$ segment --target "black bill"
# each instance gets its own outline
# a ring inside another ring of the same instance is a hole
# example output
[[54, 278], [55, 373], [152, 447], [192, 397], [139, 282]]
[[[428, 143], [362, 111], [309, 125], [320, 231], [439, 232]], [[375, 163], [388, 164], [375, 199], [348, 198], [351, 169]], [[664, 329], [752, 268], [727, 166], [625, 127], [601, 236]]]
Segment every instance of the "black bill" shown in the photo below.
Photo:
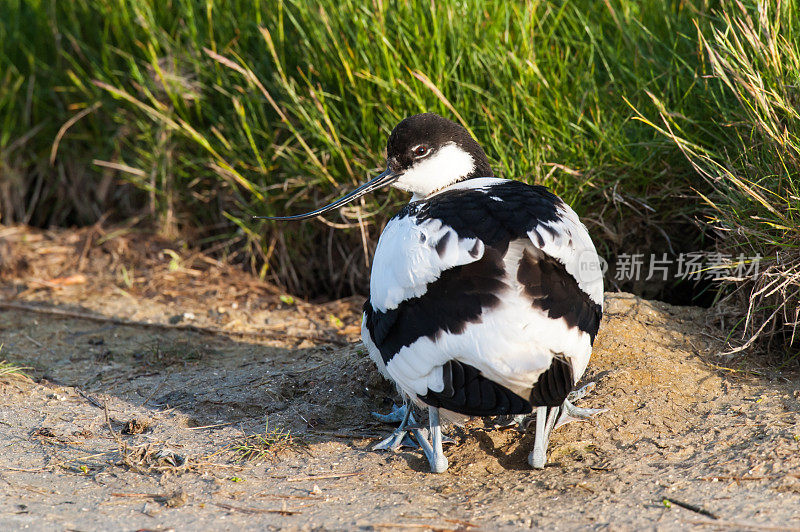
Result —
[[272, 220], [302, 220], [312, 218], [329, 211], [340, 207], [370, 192], [390, 184], [400, 177], [400, 174], [394, 173], [391, 169], [387, 168], [383, 173], [352, 191], [348, 194], [328, 205], [307, 213], [289, 216], [254, 216], [254, 218]]

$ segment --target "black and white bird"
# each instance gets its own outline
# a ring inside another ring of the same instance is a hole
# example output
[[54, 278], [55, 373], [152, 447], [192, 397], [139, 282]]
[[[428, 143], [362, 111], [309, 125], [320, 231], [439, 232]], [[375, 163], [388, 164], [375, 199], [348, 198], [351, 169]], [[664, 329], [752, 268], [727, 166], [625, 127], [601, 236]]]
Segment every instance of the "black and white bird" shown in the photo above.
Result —
[[400, 427], [376, 448], [397, 450], [410, 430], [416, 437], [434, 472], [444, 472], [449, 465], [442, 448], [441, 417], [455, 421], [466, 416], [515, 416], [519, 419], [536, 411], [535, 445], [528, 460], [533, 468], [544, 468], [550, 432], [558, 425], [599, 411], [574, 407], [570, 401], [586, 391], [572, 392], [587, 366], [602, 315], [603, 283], [600, 261], [587, 230], [573, 210], [545, 187], [495, 177], [483, 150], [465, 128], [438, 115], [427, 113], [404, 118], [393, 130], [387, 143], [387, 169], [380, 175], [330, 205], [305, 214], [275, 219], [303, 219], [317, 216], [388, 184], [413, 194], [410, 203], [391, 219], [380, 236], [371, 269], [369, 298], [363, 308], [362, 339], [380, 372], [396, 384], [403, 397], [428, 410], [430, 432], [414, 425], [409, 406], [386, 418], [401, 421]]

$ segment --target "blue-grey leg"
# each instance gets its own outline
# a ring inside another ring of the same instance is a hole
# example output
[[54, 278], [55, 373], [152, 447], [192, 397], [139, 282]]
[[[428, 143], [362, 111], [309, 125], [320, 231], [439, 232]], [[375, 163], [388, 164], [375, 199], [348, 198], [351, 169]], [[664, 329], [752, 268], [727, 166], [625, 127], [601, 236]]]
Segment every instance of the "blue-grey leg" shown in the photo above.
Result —
[[400, 422], [399, 427], [387, 438], [372, 447], [373, 450], [388, 450], [395, 451], [402, 446], [416, 447], [408, 434], [407, 428], [409, 424], [415, 424], [411, 407], [407, 402], [401, 407], [395, 407], [391, 413], [384, 415], [373, 412], [373, 416], [384, 422]]
[[595, 383], [591, 382], [580, 388], [570, 393], [564, 402], [562, 407], [560, 416], [555, 426], [557, 428], [571, 422], [578, 421], [585, 421], [597, 414], [608, 411], [606, 409], [580, 408], [573, 405], [572, 402], [582, 398], [595, 387]]
[[387, 414], [381, 414], [377, 412], [372, 412], [371, 415], [380, 421], [387, 423], [400, 423], [405, 420], [410, 410], [407, 402], [404, 402], [404, 404], [400, 406], [393, 405], [393, 408], [391, 412]]
[[533, 468], [543, 469], [547, 461], [547, 450], [551, 433], [556, 428], [573, 421], [584, 421], [595, 415], [606, 411], [606, 409], [577, 408], [570, 401], [576, 401], [582, 398], [595, 387], [595, 383], [589, 383], [581, 388], [570, 393], [561, 406], [556, 408], [538, 407], [536, 413], [536, 427], [534, 447], [527, 460]]
[[545, 405], [541, 407], [537, 407], [536, 414], [536, 425], [534, 439], [534, 447], [528, 458], [529, 464], [534, 468], [539, 469], [543, 468], [546, 461], [546, 448], [544, 442], [544, 434], [545, 428], [547, 407]]
[[559, 414], [560, 408], [554, 408], [543, 406], [537, 407], [536, 414], [536, 425], [534, 447], [528, 458], [529, 464], [536, 469], [543, 469], [547, 461], [547, 450], [549, 443], [550, 434], [555, 426]]
[[442, 434], [439, 413], [439, 409], [434, 407], [429, 407], [429, 421], [431, 441], [427, 441], [427, 436], [423, 430], [418, 429], [414, 429], [415, 436], [429, 462], [432, 473], [442, 473], [448, 469], [449, 463], [443, 452], [442, 443]]
[[567, 397], [568, 400], [574, 402], [579, 400], [586, 396], [590, 392], [595, 388], [596, 384], [594, 382], [590, 382], [578, 389], [570, 392]]

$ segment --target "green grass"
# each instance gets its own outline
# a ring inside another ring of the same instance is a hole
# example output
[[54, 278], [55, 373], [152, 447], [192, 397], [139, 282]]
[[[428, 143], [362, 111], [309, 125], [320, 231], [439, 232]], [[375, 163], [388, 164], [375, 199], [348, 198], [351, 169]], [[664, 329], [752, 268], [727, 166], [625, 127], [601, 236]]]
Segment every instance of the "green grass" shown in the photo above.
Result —
[[299, 445], [289, 431], [281, 428], [270, 428], [268, 419], [265, 424], [265, 428], [263, 433], [258, 433], [242, 437], [230, 445], [227, 449], [232, 454], [235, 461], [251, 461], [260, 462], [268, 458], [274, 458], [280, 453], [288, 449]]
[[[714, 238], [727, 249], [742, 244], [755, 251], [784, 245], [784, 224], [794, 230], [797, 183], [796, 142], [798, 7], [797, 1], [733, 2], [632, 0], [527, 2], [380, 2], [284, 0], [173, 0], [169, 2], [122, 0], [80, 0], [57, 2], [9, 0], [0, 4], [0, 221], [42, 225], [92, 223], [107, 212], [114, 218], [142, 216], [166, 235], [191, 235], [199, 244], [217, 247], [293, 293], [339, 295], [365, 289], [369, 253], [384, 223], [405, 197], [385, 191], [330, 216], [328, 225], [318, 221], [289, 226], [250, 219], [251, 214], [301, 213], [342, 193], [381, 169], [386, 138], [395, 123], [412, 112], [435, 111], [464, 123], [486, 149], [498, 174], [548, 185], [577, 208], [608, 258], [644, 239], [659, 240], [650, 248], [711, 246], [694, 220], [744, 228], [743, 238]], [[757, 16], [760, 4], [774, 38], [766, 48], [736, 21]], [[756, 189], [780, 213], [779, 217], [750, 193]], [[759, 88], [752, 75], [764, 77], [766, 89]]]
[[708, 61], [708, 72], [725, 85], [721, 96], [734, 97], [734, 102], [718, 103], [721, 135], [715, 144], [700, 142], [684, 129], [689, 119], [672, 115], [664, 103], [652, 96], [659, 108], [658, 121], [642, 119], [675, 143], [705, 182], [697, 193], [707, 207], [707, 218], [717, 235], [717, 248], [735, 262], [739, 256], [763, 256], [756, 276], [729, 279], [728, 284], [736, 288], [723, 301], [733, 303], [734, 324], [729, 337], [732, 354], [746, 349], [760, 339], [777, 340], [770, 347], [791, 361], [798, 356], [800, 313], [800, 5], [795, 2], [764, 2], [757, 11], [734, 5], [722, 15], [716, 27], [698, 32], [698, 41]]
[[144, 212], [166, 235], [199, 228], [204, 242], [227, 238], [256, 269], [296, 293], [342, 293], [364, 285], [366, 266], [361, 238], [373, 243], [387, 217], [403, 197], [384, 193], [343, 211], [333, 222], [355, 226], [339, 232], [317, 222], [291, 228], [249, 220], [250, 215], [301, 211], [341, 193], [380, 169], [387, 133], [407, 114], [432, 110], [463, 121], [487, 149], [499, 174], [547, 184], [596, 222], [617, 216], [616, 211], [598, 212], [595, 207], [614, 199], [623, 211], [643, 205], [675, 211], [674, 202], [660, 199], [665, 190], [684, 190], [693, 173], [678, 150], [649, 127], [634, 121], [625, 97], [640, 107], [651, 106], [645, 92], [654, 89], [680, 113], [697, 116], [704, 102], [695, 87], [706, 82], [691, 70], [698, 61], [693, 22], [707, 17], [704, 5], [677, 4], [664, 11], [663, 2], [556, 2], [523, 4], [500, 2], [377, 3], [367, 7], [361, 2], [174, 1], [168, 3], [98, 0], [53, 3], [11, 0], [0, 7], [0, 40], [0, 69], [6, 77], [0, 109], [2, 163], [18, 177], [7, 201], [15, 207], [4, 211], [4, 221], [31, 221], [38, 224], [90, 223], [109, 210], [120, 217]]
[[[5, 360], [0, 360], [0, 377], [8, 376], [9, 377], [16, 377], [24, 379], [31, 379], [25, 372], [25, 371], [33, 368], [27, 367], [19, 366], [13, 363], [9, 362]], [[0, 343], [0, 352], [2, 352], [3, 345]]]
[[31, 368], [18, 366], [4, 360], [0, 362], [0, 377], [5, 376], [16, 376], [26, 378], [29, 376], [24, 371]]

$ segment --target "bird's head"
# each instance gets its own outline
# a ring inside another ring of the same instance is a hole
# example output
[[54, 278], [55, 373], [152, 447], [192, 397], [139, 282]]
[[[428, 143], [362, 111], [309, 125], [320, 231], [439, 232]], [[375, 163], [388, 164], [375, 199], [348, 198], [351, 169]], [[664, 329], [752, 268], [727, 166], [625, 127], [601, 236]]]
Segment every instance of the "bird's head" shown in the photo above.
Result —
[[281, 217], [258, 217], [279, 220], [297, 220], [311, 218], [344, 205], [374, 190], [390, 185], [413, 194], [413, 199], [423, 199], [452, 184], [468, 179], [479, 177], [494, 177], [491, 168], [484, 151], [464, 127], [433, 113], [424, 113], [411, 116], [401, 121], [392, 131], [387, 142], [387, 167], [384, 172], [333, 203], [305, 214]]
[[432, 113], [423, 113], [406, 118], [395, 127], [387, 142], [387, 172], [395, 176], [392, 186], [412, 193], [418, 199], [424, 198], [454, 183], [475, 177], [493, 177], [492, 171], [484, 151], [463, 126]]

